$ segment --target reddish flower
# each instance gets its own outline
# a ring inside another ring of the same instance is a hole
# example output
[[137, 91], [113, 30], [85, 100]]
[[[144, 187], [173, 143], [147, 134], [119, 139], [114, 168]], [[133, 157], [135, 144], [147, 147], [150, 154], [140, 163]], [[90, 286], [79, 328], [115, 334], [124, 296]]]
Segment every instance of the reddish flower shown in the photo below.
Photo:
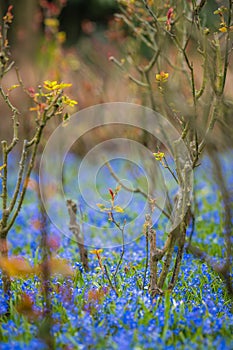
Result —
[[6, 21], [4, 22], [9, 24], [12, 23], [13, 17], [14, 17], [12, 13], [13, 5], [10, 5], [8, 8], [6, 15], [3, 17], [3, 20]]
[[51, 250], [52, 250], [56, 251], [60, 246], [60, 241], [59, 237], [55, 236], [51, 236], [53, 237], [49, 237], [47, 240], [47, 244]]
[[171, 29], [171, 25], [174, 14], [174, 10], [172, 7], [168, 9], [167, 14], [166, 26], [168, 31], [172, 30]]
[[112, 200], [114, 199], [115, 195], [111, 188], [109, 188], [109, 192], [111, 196]]
[[29, 87], [28, 90], [28, 94], [29, 92], [30, 97], [34, 98], [35, 96], [35, 89], [33, 87]]

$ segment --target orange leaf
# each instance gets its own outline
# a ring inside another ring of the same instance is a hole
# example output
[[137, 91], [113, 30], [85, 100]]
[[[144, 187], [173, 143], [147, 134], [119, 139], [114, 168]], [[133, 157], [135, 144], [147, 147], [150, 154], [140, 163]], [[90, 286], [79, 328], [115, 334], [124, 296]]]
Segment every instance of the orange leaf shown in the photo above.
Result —
[[55, 258], [51, 258], [50, 261], [50, 268], [51, 274], [59, 274], [63, 276], [73, 276], [74, 273], [67, 261], [64, 259]]
[[[42, 264], [48, 264], [48, 268], [52, 276], [53, 275], [61, 275], [65, 277], [73, 276], [74, 274], [74, 272], [68, 263], [65, 259], [61, 259], [53, 257], [51, 258]], [[38, 271], [39, 272], [41, 272], [43, 267], [43, 265], [40, 265]]]
[[0, 258], [0, 268], [6, 272], [10, 277], [25, 277], [29, 275], [34, 273], [34, 270], [26, 259], [18, 256], [18, 257], [5, 258], [5, 257]]

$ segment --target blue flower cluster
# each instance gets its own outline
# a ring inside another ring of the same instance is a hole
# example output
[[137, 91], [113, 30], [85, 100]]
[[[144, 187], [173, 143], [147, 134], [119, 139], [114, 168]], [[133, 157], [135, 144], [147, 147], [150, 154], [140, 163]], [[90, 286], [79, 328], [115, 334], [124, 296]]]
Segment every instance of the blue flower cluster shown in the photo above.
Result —
[[[47, 228], [49, 237], [59, 242], [53, 253], [69, 261], [75, 272], [74, 278], [52, 277], [50, 288], [53, 321], [52, 330], [56, 349], [132, 349], [136, 350], [153, 349], [232, 349], [233, 320], [230, 299], [226, 292], [224, 284], [219, 275], [205, 264], [186, 252], [184, 256], [178, 283], [172, 292], [153, 298], [148, 294], [149, 278], [149, 271], [146, 277], [146, 288], [141, 290], [145, 267], [145, 237], [142, 235], [126, 245], [122, 265], [117, 276], [118, 297], [104, 276], [94, 253], [89, 255], [90, 271], [85, 273], [79, 261], [78, 245], [75, 241], [61, 233], [50, 223]], [[12, 282], [11, 317], [3, 317], [0, 329], [0, 350], [27, 350], [48, 349], [40, 332], [42, 320], [43, 301], [40, 278], [36, 276], [27, 280], [17, 279]], [[195, 185], [198, 211], [195, 231], [193, 235], [193, 242], [219, 261], [224, 255], [224, 236], [222, 232], [222, 211], [218, 189], [210, 179], [205, 177], [205, 166], [209, 167], [208, 160], [204, 160], [203, 169], [197, 170]], [[9, 235], [10, 255], [22, 255], [28, 258], [32, 265], [41, 260], [41, 241], [37, 197], [30, 191], [15, 225]], [[115, 270], [122, 247], [115, 247], [102, 250], [101, 257], [109, 272], [110, 278]], [[37, 317], [33, 318], [21, 314], [17, 305], [21, 293], [26, 294], [32, 302], [34, 311]], [[162, 244], [164, 236], [163, 229], [166, 223], [160, 219], [156, 225], [158, 245]], [[0, 282], [0, 311], [2, 315], [6, 312], [7, 302], [2, 290], [2, 282]], [[223, 160], [228, 185], [232, 186], [233, 180], [226, 165], [230, 158], [226, 156]], [[108, 225], [106, 215], [102, 215], [97, 225]], [[143, 205], [138, 202], [134, 207], [135, 213]], [[127, 212], [126, 220], [132, 217], [132, 213]], [[86, 213], [86, 222], [90, 217], [91, 211]], [[129, 237], [135, 237], [129, 231]]]

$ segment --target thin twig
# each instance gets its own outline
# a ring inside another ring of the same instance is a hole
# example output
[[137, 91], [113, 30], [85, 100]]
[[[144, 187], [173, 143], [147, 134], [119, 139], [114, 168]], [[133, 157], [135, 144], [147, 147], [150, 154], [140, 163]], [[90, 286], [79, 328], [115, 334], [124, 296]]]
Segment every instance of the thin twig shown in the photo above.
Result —
[[73, 200], [69, 199], [66, 202], [67, 207], [70, 219], [69, 229], [72, 231], [76, 239], [79, 248], [80, 256], [81, 261], [86, 272], [87, 271], [89, 270], [88, 261], [88, 254], [87, 250], [84, 245], [84, 238], [82, 234], [80, 229], [80, 225], [76, 222], [77, 207], [76, 203]]
[[[116, 174], [112, 168], [109, 162], [108, 161], [105, 163], [108, 168], [111, 175], [117, 182], [118, 183], [120, 184], [122, 188], [129, 192], [134, 193], [138, 193], [142, 195], [142, 196], [148, 200], [150, 198], [144, 191], [139, 188], [132, 188], [125, 185]], [[155, 205], [169, 220], [170, 216], [170, 215], [156, 203], [155, 202]]]
[[117, 298], [119, 296], [117, 291], [112, 282], [107, 269], [106, 265], [104, 265], [104, 270], [109, 283], [109, 284], [113, 290], [116, 294]]
[[168, 163], [165, 156], [164, 155], [163, 159], [165, 163], [164, 169], [165, 168], [166, 170], [167, 168], [169, 172], [170, 172], [176, 183], [178, 183], [178, 180], [174, 172], [170, 167], [168, 164]]
[[146, 283], [147, 271], [148, 271], [149, 255], [149, 240], [148, 229], [147, 229], [145, 234], [146, 238], [146, 260], [144, 272], [143, 281], [142, 290], [144, 291]]
[[110, 212], [111, 222], [120, 230], [122, 238], [122, 249], [119, 261], [113, 274], [113, 275], [115, 286], [117, 285], [116, 278], [118, 272], [122, 262], [125, 251], [125, 244], [124, 231], [126, 222], [125, 220], [122, 226], [117, 222], [116, 221], [114, 217], [113, 212]]

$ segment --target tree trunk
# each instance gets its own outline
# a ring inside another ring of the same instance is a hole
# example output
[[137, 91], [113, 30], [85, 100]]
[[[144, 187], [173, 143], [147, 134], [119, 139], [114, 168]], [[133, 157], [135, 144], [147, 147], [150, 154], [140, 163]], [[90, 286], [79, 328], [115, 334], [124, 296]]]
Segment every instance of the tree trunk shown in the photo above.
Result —
[[[7, 303], [7, 307], [6, 316], [9, 315], [9, 303], [11, 292], [11, 280], [8, 274], [7, 274], [3, 269], [2, 274], [3, 290], [6, 297]], [[8, 248], [7, 239], [5, 236], [4, 238], [0, 238], [0, 253], [1, 257], [6, 258], [8, 258]]]

